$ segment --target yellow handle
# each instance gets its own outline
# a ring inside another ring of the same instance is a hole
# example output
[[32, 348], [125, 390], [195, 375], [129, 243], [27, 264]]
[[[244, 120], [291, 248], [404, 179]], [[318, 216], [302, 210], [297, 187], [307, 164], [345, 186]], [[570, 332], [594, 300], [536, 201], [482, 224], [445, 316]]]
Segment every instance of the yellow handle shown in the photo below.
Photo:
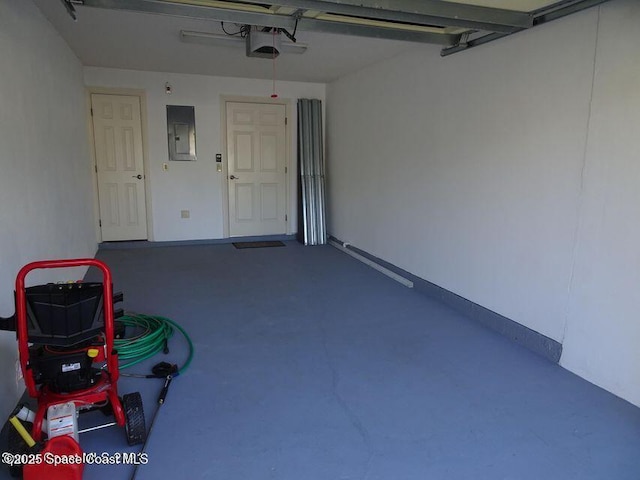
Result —
[[33, 447], [36, 443], [29, 433], [24, 427], [20, 421], [16, 416], [12, 416], [9, 420], [10, 422], [15, 428], [20, 435], [29, 447]]

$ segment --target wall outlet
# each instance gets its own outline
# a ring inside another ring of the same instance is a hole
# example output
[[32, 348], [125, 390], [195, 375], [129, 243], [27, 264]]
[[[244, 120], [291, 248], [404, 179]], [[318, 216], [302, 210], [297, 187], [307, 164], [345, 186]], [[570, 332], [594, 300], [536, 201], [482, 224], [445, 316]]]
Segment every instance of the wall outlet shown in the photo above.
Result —
[[181, 218], [190, 218], [190, 211], [188, 210], [181, 210]]

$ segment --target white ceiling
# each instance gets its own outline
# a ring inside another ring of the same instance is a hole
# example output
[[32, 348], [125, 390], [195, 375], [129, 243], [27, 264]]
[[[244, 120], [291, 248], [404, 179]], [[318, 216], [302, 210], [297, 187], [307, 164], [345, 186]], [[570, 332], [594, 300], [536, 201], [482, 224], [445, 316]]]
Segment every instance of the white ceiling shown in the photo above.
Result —
[[[246, 57], [243, 44], [237, 47], [221, 47], [180, 42], [180, 30], [222, 33], [220, 22], [152, 14], [82, 7], [77, 7], [77, 22], [73, 21], [59, 0], [34, 0], [38, 7], [60, 33], [84, 65], [140, 70], [270, 79], [274, 73], [272, 60]], [[276, 60], [276, 75], [279, 80], [303, 81], [325, 83], [383, 59], [392, 57], [408, 49], [419, 48], [439, 50], [438, 46], [397, 41], [303, 31], [298, 31], [296, 35], [299, 42], [308, 44], [308, 48], [305, 54], [281, 54]], [[238, 29], [234, 24], [224, 24], [228, 30]]]
[[[33, 0], [74, 51], [84, 65], [126, 69], [267, 79], [273, 77], [274, 63], [271, 59], [249, 58], [245, 54], [243, 41], [235, 46], [216, 46], [181, 42], [179, 34], [183, 30], [223, 34], [220, 21], [189, 16], [173, 16], [108, 8], [99, 8], [75, 4], [77, 21], [73, 21], [60, 0]], [[297, 42], [309, 45], [305, 54], [282, 53], [275, 61], [276, 79], [283, 80], [317, 82], [325, 83], [410, 49], [438, 51], [441, 47], [437, 45], [331, 33], [301, 29], [296, 34]], [[517, 16], [520, 23], [509, 23], [509, 33], [531, 26], [534, 16], [525, 14], [553, 5], [553, 10], [559, 6], [577, 3], [592, 3], [585, 0], [440, 0], [442, 5], [461, 4], [472, 7], [465, 9], [477, 11], [477, 6], [519, 12], [506, 14], [514, 21]], [[450, 27], [430, 27], [423, 23], [418, 28], [436, 31], [428, 34], [439, 40], [454, 36], [456, 49], [462, 49], [480, 36], [486, 34], [485, 28], [494, 28], [495, 24], [476, 24], [470, 29], [467, 23], [462, 29], [453, 22]], [[153, 0], [153, 2], [132, 2], [126, 5], [132, 8], [136, 5], [202, 5], [200, 8], [229, 3], [210, 0]], [[290, 5], [337, 4], [348, 9], [358, 8], [359, 3], [370, 7], [377, 4], [371, 0], [353, 0], [316, 2], [309, 0], [282, 2]], [[100, 7], [124, 3], [111, 1], [83, 0]], [[403, 5], [413, 5], [414, 11], [424, 10], [418, 0], [403, 0]], [[231, 23], [224, 23], [228, 31], [238, 31], [238, 25]], [[421, 15], [409, 14], [407, 9], [404, 17], [413, 21]], [[457, 8], [448, 20], [458, 19], [457, 13], [466, 7]], [[430, 0], [430, 5], [436, 4], [435, 9], [442, 10], [434, 0]], [[253, 8], [263, 9], [269, 7], [248, 5]], [[374, 35], [386, 34], [384, 29]], [[255, 5], [258, 1], [244, 0]], [[453, 39], [447, 44], [452, 47]], [[304, 18], [302, 23], [309, 24]], [[345, 32], [344, 28], [336, 31]]]

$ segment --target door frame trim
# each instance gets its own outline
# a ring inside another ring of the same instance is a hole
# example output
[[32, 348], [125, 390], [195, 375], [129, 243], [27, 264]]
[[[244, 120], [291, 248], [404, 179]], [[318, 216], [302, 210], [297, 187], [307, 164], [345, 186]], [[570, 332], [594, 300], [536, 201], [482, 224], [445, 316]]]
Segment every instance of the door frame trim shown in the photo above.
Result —
[[151, 198], [149, 161], [147, 108], [146, 91], [141, 89], [117, 88], [94, 86], [85, 86], [87, 128], [89, 141], [91, 169], [93, 187], [94, 207], [94, 225], [97, 242], [102, 244], [102, 234], [99, 222], [100, 218], [98, 183], [96, 168], [97, 159], [96, 161], [95, 142], [91, 109], [92, 105], [91, 98], [91, 94], [134, 96], [139, 98], [142, 142], [145, 197], [147, 236], [147, 241], [153, 241], [153, 219]]
[[285, 124], [285, 166], [286, 170], [285, 177], [285, 213], [287, 220], [285, 223], [286, 228], [285, 235], [291, 235], [291, 224], [292, 220], [290, 200], [291, 198], [291, 185], [292, 171], [290, 163], [292, 156], [292, 150], [291, 123], [292, 115], [291, 108], [292, 100], [287, 98], [276, 98], [229, 95], [220, 95], [221, 129], [221, 143], [223, 152], [221, 193], [223, 197], [222, 201], [223, 217], [223, 238], [230, 238], [229, 201], [228, 176], [228, 164], [227, 157], [228, 153], [227, 136], [227, 103], [273, 104], [285, 106], [285, 116], [287, 120]]

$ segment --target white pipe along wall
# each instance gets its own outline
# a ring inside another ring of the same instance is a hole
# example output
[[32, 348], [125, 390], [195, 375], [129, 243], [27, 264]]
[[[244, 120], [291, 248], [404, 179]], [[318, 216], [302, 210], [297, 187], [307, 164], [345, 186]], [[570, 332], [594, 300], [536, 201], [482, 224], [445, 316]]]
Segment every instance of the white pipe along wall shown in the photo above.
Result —
[[640, 135], [640, 58], [635, 50], [640, 41], [640, 3], [632, 0], [617, 0], [451, 57], [440, 58], [438, 49], [423, 46], [340, 79], [327, 86], [327, 114], [329, 234], [564, 344], [560, 365], [640, 406], [640, 324], [637, 320], [640, 279], [640, 223], [631, 219], [640, 218], [640, 166], [637, 139]]

